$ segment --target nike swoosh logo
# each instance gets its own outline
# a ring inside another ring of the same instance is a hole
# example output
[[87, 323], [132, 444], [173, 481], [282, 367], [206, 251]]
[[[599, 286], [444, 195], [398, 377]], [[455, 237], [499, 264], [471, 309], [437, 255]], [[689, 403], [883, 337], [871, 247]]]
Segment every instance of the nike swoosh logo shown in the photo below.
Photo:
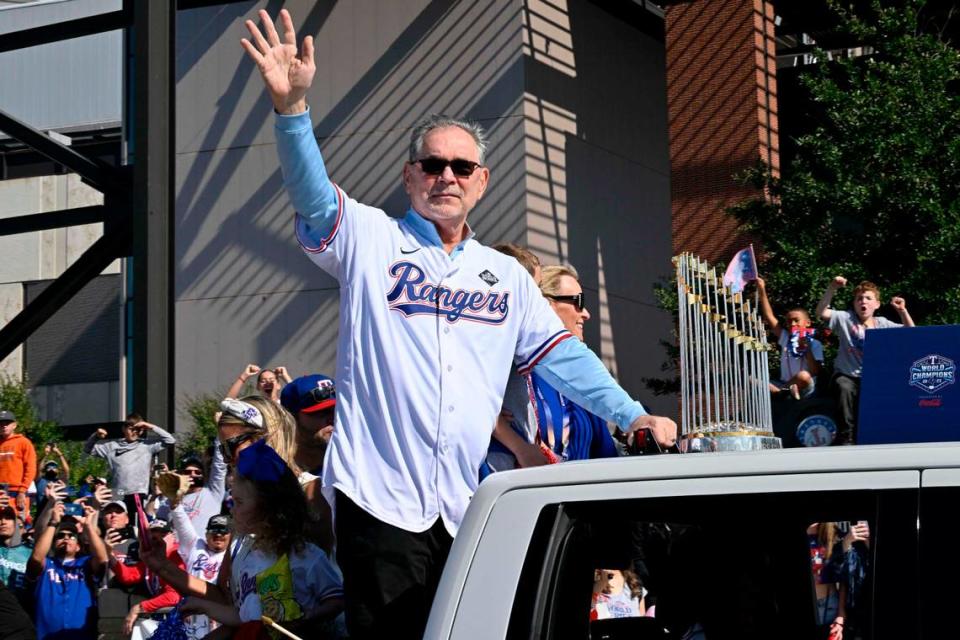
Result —
[[131, 451], [134, 449], [127, 449], [125, 450], [116, 450], [115, 453], [115, 457], [118, 457], [125, 454], [126, 453]]
[[421, 248], [411, 249], [413, 250], [408, 250], [401, 248], [400, 250], [402, 254], [410, 254], [418, 252]]

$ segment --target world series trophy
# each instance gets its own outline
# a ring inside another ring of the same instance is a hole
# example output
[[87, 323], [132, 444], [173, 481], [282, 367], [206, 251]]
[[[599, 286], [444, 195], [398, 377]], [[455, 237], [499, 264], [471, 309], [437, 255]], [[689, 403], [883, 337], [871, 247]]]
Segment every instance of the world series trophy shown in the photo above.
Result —
[[681, 429], [680, 450], [685, 453], [716, 451], [739, 451], [777, 449], [782, 447], [781, 440], [773, 434], [769, 376], [768, 352], [774, 349], [767, 341], [765, 329], [754, 305], [722, 283], [714, 267], [686, 252], [672, 259], [676, 269], [678, 301], [681, 397]]

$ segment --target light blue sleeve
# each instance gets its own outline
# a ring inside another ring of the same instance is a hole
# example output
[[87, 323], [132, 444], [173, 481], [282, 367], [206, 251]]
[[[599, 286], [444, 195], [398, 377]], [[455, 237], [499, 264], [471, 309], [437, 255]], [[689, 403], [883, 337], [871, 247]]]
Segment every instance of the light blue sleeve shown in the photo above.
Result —
[[309, 108], [305, 113], [291, 116], [275, 114], [275, 130], [279, 157], [285, 186], [292, 204], [303, 223], [310, 240], [318, 245], [332, 233], [338, 212], [338, 199], [336, 190], [328, 177], [320, 150], [312, 128]]
[[639, 402], [632, 399], [616, 382], [598, 357], [580, 340], [572, 338], [561, 342], [549, 351], [534, 367], [534, 371], [562, 394], [601, 418], [616, 423], [621, 430], [626, 432], [633, 421], [647, 413]]

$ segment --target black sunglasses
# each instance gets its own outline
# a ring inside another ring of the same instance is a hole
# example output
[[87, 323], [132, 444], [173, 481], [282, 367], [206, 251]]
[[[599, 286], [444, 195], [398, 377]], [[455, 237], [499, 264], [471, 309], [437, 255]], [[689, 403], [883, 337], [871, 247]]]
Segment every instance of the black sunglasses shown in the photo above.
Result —
[[315, 387], [311, 389], [308, 395], [313, 401], [313, 402], [318, 404], [325, 401], [336, 398], [335, 386], [331, 385], [327, 385], [322, 387]]
[[59, 540], [67, 538], [79, 539], [78, 534], [71, 532], [66, 531], [62, 532], [56, 533], [55, 540]]
[[222, 441], [225, 462], [232, 462], [236, 456], [236, 451], [243, 443], [253, 439], [258, 439], [264, 435], [258, 432], [245, 432]]
[[546, 297], [556, 301], [570, 303], [574, 305], [578, 312], [582, 312], [585, 307], [584, 294], [582, 291], [580, 293], [573, 295], [546, 295]]
[[428, 175], [434, 176], [438, 176], [442, 174], [448, 165], [456, 177], [469, 177], [482, 165], [472, 161], [461, 159], [448, 160], [434, 157], [427, 157], [416, 160], [410, 162], [410, 164], [418, 164], [423, 172]]

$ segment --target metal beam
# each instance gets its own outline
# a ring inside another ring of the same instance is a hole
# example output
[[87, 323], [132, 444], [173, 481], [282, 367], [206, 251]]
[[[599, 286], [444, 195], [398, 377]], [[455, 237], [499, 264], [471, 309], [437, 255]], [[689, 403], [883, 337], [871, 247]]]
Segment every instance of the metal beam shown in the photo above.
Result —
[[47, 135], [14, 117], [0, 110], [0, 131], [4, 132], [57, 163], [61, 164], [80, 175], [83, 180], [101, 192], [126, 192], [130, 187], [114, 168], [84, 156], [73, 149], [57, 142]]
[[106, 207], [102, 205], [91, 206], [25, 215], [0, 219], [0, 236], [5, 236], [64, 227], [94, 223], [103, 222], [110, 213]]
[[176, 17], [175, 0], [125, 0], [125, 6], [132, 7], [133, 27], [130, 36], [134, 48], [132, 75], [127, 75], [132, 83], [131, 145], [133, 160], [132, 220], [133, 261], [133, 324], [134, 350], [132, 358], [134, 408], [151, 420], [166, 425], [174, 425], [173, 382], [174, 367], [173, 276], [174, 132], [175, 112], [174, 38]]
[[51, 315], [63, 306], [91, 280], [97, 276], [116, 258], [126, 255], [129, 245], [129, 236], [124, 227], [118, 227], [105, 234], [85, 251], [81, 256], [29, 304], [25, 307], [0, 330], [0, 360], [4, 359], [21, 344]]
[[105, 32], [125, 28], [130, 24], [130, 15], [125, 11], [121, 10], [65, 21], [58, 23], [33, 27], [0, 35], [0, 53]]

